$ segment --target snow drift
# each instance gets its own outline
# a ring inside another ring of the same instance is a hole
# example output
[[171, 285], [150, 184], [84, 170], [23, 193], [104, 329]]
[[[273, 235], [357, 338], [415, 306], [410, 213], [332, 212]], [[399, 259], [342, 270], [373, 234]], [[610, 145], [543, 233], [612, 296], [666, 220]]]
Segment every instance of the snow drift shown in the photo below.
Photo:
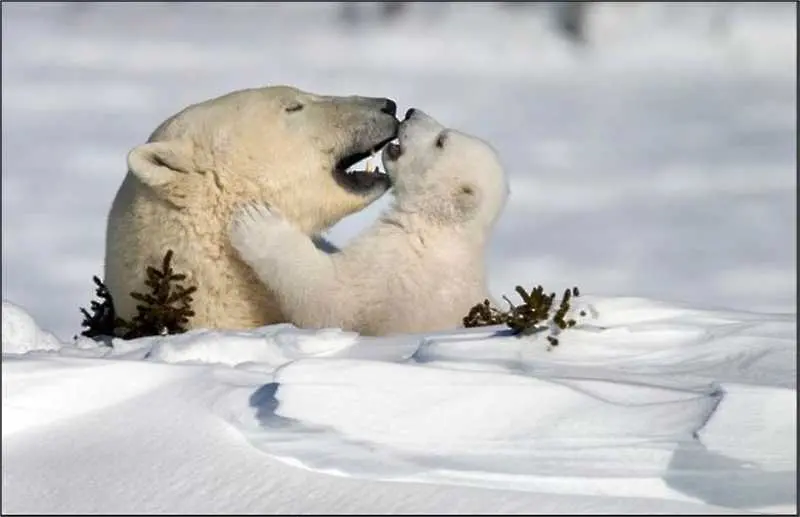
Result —
[[[247, 332], [193, 331], [182, 335], [113, 341], [113, 348], [85, 339], [56, 346], [23, 309], [3, 304], [3, 328], [25, 328], [3, 338], [4, 511], [186, 511], [201, 502], [221, 511], [275, 511], [274, 494], [240, 484], [263, 475], [260, 469], [294, 469], [324, 485], [322, 473], [372, 483], [394, 481], [491, 490], [498, 497], [507, 489], [521, 497], [541, 497], [557, 511], [576, 512], [576, 501], [556, 503], [558, 497], [590, 498], [602, 510], [649, 511], [794, 510], [796, 491], [796, 340], [794, 315], [698, 311], [637, 299], [594, 299], [599, 318], [564, 332], [560, 345], [549, 350], [543, 336], [515, 337], [499, 326], [419, 336], [367, 338], [334, 329], [311, 331], [278, 324]], [[245, 463], [237, 470], [223, 451], [234, 446], [251, 460], [265, 455], [284, 467]], [[143, 482], [171, 493], [156, 506], [150, 498], [136, 499]], [[203, 473], [219, 472], [212, 490], [186, 498], [191, 486], [208, 484]], [[314, 505], [296, 501], [291, 512], [311, 511]], [[91, 495], [76, 480], [107, 495]], [[271, 491], [281, 489], [281, 480], [270, 480]], [[108, 456], [121, 466], [109, 472]], [[221, 424], [237, 432], [215, 433]], [[250, 445], [237, 445], [237, 434]], [[414, 507], [401, 503], [398, 512]], [[191, 455], [193, 470], [184, 464]]]

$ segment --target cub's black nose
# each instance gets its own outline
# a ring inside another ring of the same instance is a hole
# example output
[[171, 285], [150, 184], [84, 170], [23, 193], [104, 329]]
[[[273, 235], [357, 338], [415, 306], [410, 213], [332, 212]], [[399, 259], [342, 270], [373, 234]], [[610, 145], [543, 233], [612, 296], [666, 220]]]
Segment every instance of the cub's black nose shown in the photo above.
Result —
[[413, 108], [409, 108], [405, 114], [405, 120], [409, 119], [410, 118], [415, 114], [417, 110]]
[[396, 102], [390, 99], [386, 98], [384, 101], [384, 105], [381, 109], [381, 111], [390, 115], [395, 116], [397, 112], [397, 106]]

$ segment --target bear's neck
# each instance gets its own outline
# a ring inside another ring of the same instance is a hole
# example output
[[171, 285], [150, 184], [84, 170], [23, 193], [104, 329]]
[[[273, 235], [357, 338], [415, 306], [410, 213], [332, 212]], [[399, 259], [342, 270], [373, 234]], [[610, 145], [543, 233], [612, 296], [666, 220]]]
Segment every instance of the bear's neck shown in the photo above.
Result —
[[393, 210], [381, 216], [377, 230], [380, 233], [391, 233], [395, 232], [410, 235], [418, 235], [422, 241], [426, 241], [439, 246], [453, 245], [472, 250], [479, 250], [485, 247], [486, 241], [486, 232], [477, 229], [456, 223], [444, 224], [438, 223], [423, 214], [398, 210]]

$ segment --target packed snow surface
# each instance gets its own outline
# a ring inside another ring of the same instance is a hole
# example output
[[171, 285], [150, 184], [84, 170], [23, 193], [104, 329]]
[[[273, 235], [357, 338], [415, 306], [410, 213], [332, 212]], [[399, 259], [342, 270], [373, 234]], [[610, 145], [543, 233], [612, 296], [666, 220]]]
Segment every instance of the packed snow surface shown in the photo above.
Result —
[[[796, 320], [795, 316], [692, 310], [639, 299], [593, 299], [598, 316], [562, 333], [560, 345], [549, 348], [543, 335], [516, 337], [500, 326], [426, 335], [367, 338], [333, 329], [310, 331], [279, 324], [247, 332], [193, 331], [182, 335], [113, 341], [112, 348], [85, 338], [53, 349], [52, 340], [34, 324], [3, 337], [3, 512], [311, 512], [354, 511], [573, 512], [677, 512], [794, 511], [796, 492]], [[3, 307], [3, 328], [32, 318], [6, 301]]]

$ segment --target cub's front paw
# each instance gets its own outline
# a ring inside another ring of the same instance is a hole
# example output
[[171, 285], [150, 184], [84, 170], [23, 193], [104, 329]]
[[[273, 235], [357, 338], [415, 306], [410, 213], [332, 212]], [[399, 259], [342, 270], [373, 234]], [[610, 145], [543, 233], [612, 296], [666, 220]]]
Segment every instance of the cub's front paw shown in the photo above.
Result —
[[233, 223], [259, 224], [262, 222], [267, 222], [278, 219], [281, 219], [280, 215], [276, 209], [264, 203], [248, 203], [239, 207], [234, 214]]
[[229, 241], [245, 260], [257, 256], [257, 251], [268, 245], [271, 236], [277, 227], [282, 226], [286, 223], [276, 211], [264, 204], [253, 203], [241, 206], [233, 215], [228, 230]]

